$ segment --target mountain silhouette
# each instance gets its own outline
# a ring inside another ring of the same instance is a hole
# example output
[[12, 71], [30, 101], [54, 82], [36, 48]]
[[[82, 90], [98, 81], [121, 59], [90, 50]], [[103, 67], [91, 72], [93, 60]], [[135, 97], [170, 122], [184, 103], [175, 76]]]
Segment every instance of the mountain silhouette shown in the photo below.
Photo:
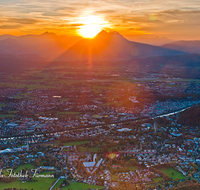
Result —
[[98, 35], [91, 39], [83, 39], [78, 42], [70, 48], [57, 59], [64, 60], [125, 60], [130, 59], [136, 57], [163, 56], [161, 55], [177, 55], [184, 54], [184, 53], [180, 51], [172, 50], [166, 48], [150, 45], [140, 43], [132, 42], [123, 37], [122, 35], [117, 32], [111, 32], [107, 33], [106, 31], [101, 31]]
[[53, 33], [46, 32], [40, 35], [27, 35], [19, 36], [4, 35], [0, 36], [0, 54], [24, 55], [29, 54], [36, 54], [50, 60], [53, 60], [59, 56], [78, 41], [82, 38], [75, 36], [64, 36], [66, 35], [58, 36]]
[[24, 48], [20, 43], [19, 44], [17, 40], [10, 37], [8, 37], [0, 41], [0, 53], [17, 55], [18, 54], [22, 54], [24, 52]]
[[121, 35], [117, 32], [111, 32], [101, 31], [97, 36], [92, 39], [84, 39], [78, 36], [69, 36], [63, 35], [59, 36], [53, 33], [46, 32], [40, 35], [25, 35], [17, 37], [18, 36], [4, 35], [0, 36], [0, 54], [25, 55], [29, 54], [42, 56], [44, 58], [50, 60], [114, 60], [128, 60], [134, 58], [158, 56], [167, 55], [177, 55], [184, 54], [184, 52], [178, 51], [156, 46], [133, 42], [128, 40]]

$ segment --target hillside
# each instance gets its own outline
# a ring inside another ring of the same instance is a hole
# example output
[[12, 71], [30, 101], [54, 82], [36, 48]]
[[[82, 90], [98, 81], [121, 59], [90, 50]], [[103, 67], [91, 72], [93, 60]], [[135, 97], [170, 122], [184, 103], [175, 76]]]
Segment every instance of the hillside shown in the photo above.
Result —
[[179, 115], [178, 122], [184, 125], [189, 126], [200, 126], [200, 119], [199, 121], [200, 115], [200, 106], [196, 106], [191, 108], [187, 110], [186, 110]]
[[166, 74], [173, 75], [174, 77], [191, 78], [200, 78], [200, 54], [189, 54], [187, 55], [167, 56], [149, 57], [147, 58], [133, 59], [130, 61], [128, 61], [124, 64], [128, 65], [130, 70], [135, 70], [138, 72], [144, 72]]
[[182, 52], [168, 49], [156, 46], [149, 45], [140, 43], [132, 42], [128, 40], [121, 35], [117, 32], [112, 32], [108, 33], [104, 31], [101, 31], [97, 36], [92, 39], [83, 39], [78, 42], [70, 48], [58, 58], [61, 60], [83, 60], [87, 61], [96, 60], [126, 60], [137, 57], [163, 56], [164, 55], [176, 55], [185, 54]]
[[162, 47], [174, 50], [181, 51], [189, 53], [200, 53], [200, 42], [199, 40], [191, 41], [187, 41], [181, 40], [183, 41], [178, 41], [166, 44], [162, 46], [160, 47]]
[[65, 35], [59, 36], [53, 33], [46, 32], [40, 35], [25, 35], [17, 37], [18, 36], [4, 35], [0, 36], [0, 54], [24, 55], [27, 54], [36, 54], [50, 60], [52, 60], [58, 57], [59, 56], [78, 41], [82, 38], [81, 37], [75, 36], [67, 36]]

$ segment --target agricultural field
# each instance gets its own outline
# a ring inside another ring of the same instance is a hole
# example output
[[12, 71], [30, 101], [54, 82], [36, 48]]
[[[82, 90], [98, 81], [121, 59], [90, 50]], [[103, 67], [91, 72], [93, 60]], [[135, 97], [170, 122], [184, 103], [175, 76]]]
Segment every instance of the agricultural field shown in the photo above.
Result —
[[[70, 185], [63, 188], [63, 187], [59, 189], [64, 190], [88, 190], [88, 188], [93, 189], [104, 189], [104, 187], [102, 186], [98, 186], [85, 183], [75, 182], [71, 181], [67, 181], [71, 184]], [[56, 185], [54, 189], [55, 190], [57, 188], [59, 188], [63, 180], [60, 180]]]
[[161, 181], [165, 179], [161, 177], [157, 177], [159, 178], [154, 178], [154, 182], [156, 183]]
[[90, 152], [94, 153], [99, 151], [101, 148], [96, 147], [92, 148], [82, 147], [84, 146], [79, 146], [80, 153], [81, 152]]
[[73, 141], [75, 142], [71, 142], [63, 143], [65, 147], [66, 146], [73, 146], [85, 144], [91, 142], [89, 141]]
[[11, 117], [12, 118], [16, 116], [12, 114], [0, 114], [0, 118], [4, 118]]
[[0, 104], [0, 107], [6, 107], [6, 104]]
[[45, 89], [52, 88], [52, 86], [48, 86], [38, 85], [30, 85], [19, 83], [12, 83], [4, 82], [0, 82], [0, 86], [4, 87], [17, 88], [23, 88], [27, 87], [29, 89], [27, 90], [41, 89]]
[[[16, 180], [15, 178], [15, 181], [8, 183], [6, 183], [0, 182], [0, 190], [3, 190], [9, 188], [19, 188], [24, 189], [22, 188], [29, 190], [34, 189], [32, 190], [37, 190], [39, 189], [44, 190], [48, 190], [54, 182], [55, 180], [56, 182], [56, 178], [33, 178], [37, 181], [27, 182], [23, 182], [19, 181], [18, 177]], [[52, 174], [52, 172], [42, 172], [41, 175], [47, 175]]]
[[164, 168], [159, 170], [161, 171], [167, 175], [174, 180], [178, 179], [176, 178], [181, 179], [185, 179], [185, 177], [179, 172], [173, 168]]

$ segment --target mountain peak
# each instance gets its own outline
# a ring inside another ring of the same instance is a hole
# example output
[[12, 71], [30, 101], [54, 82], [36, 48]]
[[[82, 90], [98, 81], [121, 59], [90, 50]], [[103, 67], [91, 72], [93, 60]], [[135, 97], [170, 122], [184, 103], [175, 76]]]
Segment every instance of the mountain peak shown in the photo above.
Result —
[[13, 43], [17, 44], [17, 40], [14, 39], [10, 37], [8, 37], [6, 38], [2, 40], [1, 39], [1, 44], [15, 44]]
[[115, 31], [110, 32], [109, 34], [113, 35], [117, 35], [122, 36], [119, 32]]
[[98, 33], [94, 39], [95, 40], [101, 40], [99, 41], [106, 40], [115, 40], [113, 41], [122, 40], [126, 40], [119, 32], [115, 31], [109, 32], [105, 32], [107, 31], [103, 30], [99, 33]]
[[99, 36], [111, 36], [115, 35], [116, 36], [122, 36], [119, 32], [115, 31], [109, 32], [104, 31], [106, 30], [102, 30], [102, 31], [98, 33], [96, 37]]
[[54, 37], [57, 36], [55, 33], [51, 32], [47, 32], [49, 31], [46, 32], [40, 35], [43, 36], [50, 36]]
[[95, 38], [98, 37], [107, 36], [109, 33], [104, 30], [102, 30], [102, 31], [98, 33], [95, 37]]
[[182, 52], [176, 51], [171, 50], [155, 46], [154, 46], [143, 44], [132, 42], [123, 37], [121, 34], [115, 31], [109, 32], [102, 30], [101, 32], [97, 34], [95, 38], [89, 39], [83, 39], [79, 41], [70, 48], [59, 57], [60, 60], [79, 60], [83, 61], [90, 60], [127, 60], [131, 59], [135, 57], [143, 57], [169, 55], [176, 55], [183, 54]]

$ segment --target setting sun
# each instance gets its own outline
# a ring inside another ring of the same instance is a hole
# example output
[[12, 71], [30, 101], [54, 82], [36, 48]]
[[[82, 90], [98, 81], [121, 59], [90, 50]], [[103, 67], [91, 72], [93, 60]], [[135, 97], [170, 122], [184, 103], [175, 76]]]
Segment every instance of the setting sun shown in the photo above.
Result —
[[85, 38], [92, 38], [96, 36], [106, 25], [106, 21], [103, 20], [105, 19], [99, 18], [101, 17], [90, 15], [92, 16], [83, 17], [81, 20], [82, 25], [78, 31], [78, 34]]

